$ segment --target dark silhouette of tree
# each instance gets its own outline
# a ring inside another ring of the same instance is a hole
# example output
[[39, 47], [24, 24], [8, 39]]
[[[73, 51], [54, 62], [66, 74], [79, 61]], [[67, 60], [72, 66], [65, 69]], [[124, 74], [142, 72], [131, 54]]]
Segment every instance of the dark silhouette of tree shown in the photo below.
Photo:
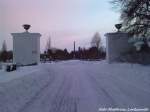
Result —
[[2, 52], [5, 51], [7, 51], [7, 47], [5, 39], [2, 45]]
[[0, 56], [0, 60], [4, 62], [6, 62], [8, 58], [7, 47], [5, 40], [2, 45], [2, 48]]
[[121, 12], [121, 20], [123, 20], [123, 30], [127, 31], [129, 33], [133, 36], [138, 37], [144, 37], [146, 38], [150, 36], [150, 0], [113, 0], [112, 2], [115, 7], [115, 8], [119, 8]]
[[96, 32], [91, 41], [91, 47], [95, 47], [100, 48], [101, 40], [100, 34], [97, 32]]
[[69, 54], [66, 48], [64, 50], [64, 59], [68, 59], [69, 58]]
[[8, 60], [12, 60], [13, 58], [13, 51], [8, 51], [7, 54], [7, 58]]
[[47, 52], [50, 48], [51, 50], [51, 37], [49, 37], [46, 44], [46, 50]]
[[89, 58], [95, 59], [93, 58], [97, 59], [100, 58], [101, 53], [100, 55], [101, 51], [102, 53], [101, 49], [102, 51], [101, 47], [102, 49], [101, 37], [99, 33], [97, 32], [96, 32], [92, 39], [91, 44], [91, 48], [89, 48], [88, 54]]

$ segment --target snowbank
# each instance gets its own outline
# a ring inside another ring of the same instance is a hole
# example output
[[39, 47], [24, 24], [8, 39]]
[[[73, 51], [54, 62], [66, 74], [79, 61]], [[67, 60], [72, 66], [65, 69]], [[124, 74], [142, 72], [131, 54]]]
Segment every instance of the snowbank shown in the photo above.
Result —
[[[35, 98], [42, 89], [46, 88], [47, 85], [52, 82], [53, 78], [54, 77], [50, 74], [49, 74], [48, 70], [43, 69], [42, 71], [39, 67], [45, 66], [44, 65], [40, 65], [38, 66], [24, 67], [19, 69], [19, 70], [13, 72], [7, 73], [6, 73], [3, 71], [0, 73], [1, 76], [0, 81], [0, 112], [16, 112], [20, 111], [23, 106], [27, 103], [29, 103], [30, 99]], [[1, 73], [5, 73], [3, 74], [1, 74]]]
[[35, 66], [30, 66], [20, 67], [15, 71], [10, 72], [6, 72], [4, 66], [2, 70], [0, 70], [0, 83], [8, 82], [15, 79], [23, 77], [23, 76], [31, 74], [33, 72], [40, 71], [42, 64]]

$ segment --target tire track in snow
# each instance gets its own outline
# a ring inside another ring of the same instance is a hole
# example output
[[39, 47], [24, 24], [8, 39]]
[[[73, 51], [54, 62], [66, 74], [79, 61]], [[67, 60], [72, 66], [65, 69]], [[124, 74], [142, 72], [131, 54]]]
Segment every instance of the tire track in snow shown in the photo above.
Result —
[[96, 81], [96, 77], [95, 79], [92, 75], [91, 76], [88, 72], [87, 77], [89, 77], [89, 79], [95, 90], [98, 94], [99, 96], [99, 100], [103, 100], [104, 104], [103, 105], [110, 107], [110, 106], [113, 107], [117, 107], [117, 104], [113, 98], [112, 99], [111, 93], [108, 93], [105, 87], [104, 89], [103, 86], [99, 84], [97, 80]]
[[55, 97], [54, 98], [52, 102], [51, 109], [50, 108], [49, 112], [77, 112], [77, 98], [72, 96], [70, 96], [69, 91], [71, 91], [72, 87], [72, 80], [71, 76], [68, 75], [67, 77], [65, 74], [64, 78], [65, 77], [62, 85], [59, 87]]
[[[144, 108], [147, 104], [147, 107], [150, 107], [149, 100], [150, 99], [146, 99], [150, 96], [150, 92], [148, 91], [146, 91], [142, 88], [138, 88], [140, 87], [135, 86], [135, 84], [131, 82], [127, 82], [126, 80], [121, 79], [117, 77], [112, 77], [113, 80], [112, 80], [114, 84], [123, 94], [120, 95], [122, 95], [126, 98], [125, 99], [121, 101], [125, 101], [126, 103], [122, 105], [129, 107], [129, 105], [131, 106], [132, 104], [132, 107], [142, 107]], [[126, 101], [126, 99], [130, 99], [130, 103], [129, 101]], [[141, 101], [144, 102], [146, 103], [141, 104]], [[138, 98], [137, 100], [137, 96], [139, 96]], [[145, 95], [142, 95], [143, 94]]]
[[[73, 80], [70, 74], [73, 75], [67, 71], [62, 70], [61, 72], [56, 69], [54, 69], [54, 74], [52, 74], [56, 77], [53, 79], [52, 80], [54, 81], [49, 81], [52, 83], [47, 84], [39, 93], [27, 103], [26, 104], [19, 112], [41, 112], [41, 110], [44, 112], [77, 112], [77, 97], [72, 96], [68, 93], [71, 91], [72, 87], [72, 80]], [[46, 107], [46, 109], [44, 110], [42, 110], [43, 108], [43, 102], [45, 103]], [[62, 75], [62, 72], [67, 73], [67, 76], [66, 74]], [[39, 106], [38, 109], [40, 109], [40, 110], [34, 109], [38, 106]], [[51, 71], [48, 72], [51, 73]], [[58, 82], [59, 81], [61, 82]]]
[[[20, 107], [22, 108], [17, 111], [19, 112], [24, 112], [25, 109], [28, 108], [29, 105], [33, 105], [31, 104], [40, 96], [41, 92], [45, 91], [53, 82], [55, 80], [55, 76], [51, 74], [50, 76], [52, 77], [49, 79], [52, 79], [48, 81], [48, 83], [41, 88], [29, 101], [25, 103], [23, 107]], [[48, 72], [50, 71], [48, 69], [44, 69]], [[41, 75], [42, 75], [42, 74], [41, 73]]]

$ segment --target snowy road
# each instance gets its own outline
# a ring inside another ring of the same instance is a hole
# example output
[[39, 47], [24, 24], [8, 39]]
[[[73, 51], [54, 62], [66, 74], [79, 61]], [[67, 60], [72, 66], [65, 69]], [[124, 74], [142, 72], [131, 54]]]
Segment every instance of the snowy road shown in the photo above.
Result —
[[[108, 107], [117, 108], [150, 108], [150, 77], [149, 75], [150, 71], [145, 72], [145, 74], [139, 73], [135, 73], [137, 68], [129, 66], [124, 65], [120, 66], [121, 72], [117, 67], [110, 65], [105, 64], [101, 65], [97, 62], [89, 62], [70, 61], [66, 62], [62, 62], [44, 65], [41, 70], [35, 74], [40, 74], [47, 79], [44, 84], [39, 89], [34, 89], [30, 90], [30, 92], [23, 96], [19, 98], [21, 103], [20, 106], [16, 106], [20, 103], [17, 101], [17, 97], [13, 99], [9, 96], [5, 96], [9, 98], [3, 98], [3, 102], [7, 100], [5, 106], [1, 104], [0, 107], [2, 109], [1, 112], [59, 112], [99, 112], [99, 108], [104, 108]], [[28, 98], [26, 98], [27, 100], [21, 99], [27, 95], [31, 93], [35, 93]], [[9, 84], [5, 85], [4, 83], [3, 89], [6, 91], [5, 87], [11, 88]], [[15, 106], [11, 105], [9, 103], [10, 101], [15, 103]], [[140, 74], [142, 75], [135, 78], [135, 76]], [[140, 69], [145, 71], [145, 68]], [[21, 95], [21, 91], [18, 95]], [[41, 81], [38, 79], [39, 83]], [[0, 99], [0, 104], [2, 101]], [[42, 80], [41, 83], [44, 83]]]

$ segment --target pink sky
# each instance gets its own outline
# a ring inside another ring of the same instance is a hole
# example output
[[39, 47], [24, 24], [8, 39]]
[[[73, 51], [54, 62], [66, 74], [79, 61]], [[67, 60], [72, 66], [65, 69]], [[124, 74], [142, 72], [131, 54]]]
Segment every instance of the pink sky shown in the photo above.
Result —
[[41, 41], [41, 51], [43, 51], [44, 50], [46, 41], [49, 36], [51, 36], [52, 40], [52, 44], [54, 47], [63, 48], [61, 49], [67, 48], [70, 50], [72, 49], [72, 45], [74, 40], [76, 41], [78, 46], [84, 46], [88, 47], [90, 45], [90, 41], [95, 32], [100, 32], [101, 35], [104, 39], [104, 33], [111, 32], [115, 29], [113, 25], [119, 22], [119, 14], [114, 11], [112, 11], [111, 6], [111, 5], [108, 1], [110, 0], [0, 0], [0, 47], [2, 44], [3, 40], [6, 40], [8, 48], [12, 50], [12, 39], [10, 33], [15, 32], [23, 32], [24, 30], [21, 25], [25, 23], [31, 24], [32, 26], [30, 30], [32, 32], [38, 32], [42, 34]]

